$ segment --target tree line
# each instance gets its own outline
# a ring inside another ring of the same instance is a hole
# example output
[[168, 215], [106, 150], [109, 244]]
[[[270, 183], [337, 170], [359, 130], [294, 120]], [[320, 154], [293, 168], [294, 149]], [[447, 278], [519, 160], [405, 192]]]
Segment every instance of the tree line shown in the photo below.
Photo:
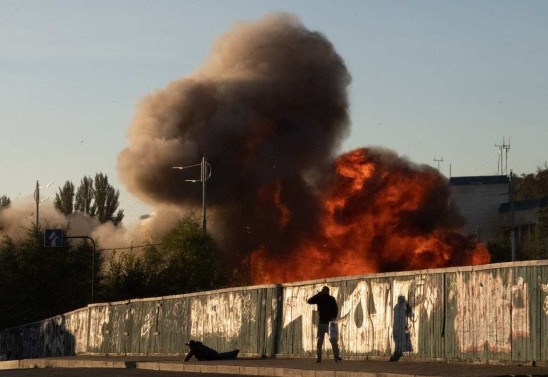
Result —
[[81, 179], [80, 184], [76, 190], [74, 184], [70, 181], [66, 181], [56, 194], [54, 202], [55, 207], [62, 213], [67, 216], [77, 211], [85, 213], [92, 217], [96, 217], [102, 224], [110, 220], [114, 225], [118, 225], [123, 220], [124, 214], [123, 210], [117, 210], [119, 205], [119, 190], [116, 190], [108, 181], [108, 176], [102, 173], [97, 173], [94, 179], [86, 176]]
[[[95, 302], [104, 302], [146, 297], [188, 293], [250, 283], [242, 280], [237, 270], [228, 271], [220, 256], [219, 249], [210, 234], [203, 232], [200, 221], [194, 215], [187, 215], [179, 221], [173, 229], [163, 237], [149, 239], [138, 254], [133, 250], [112, 253], [109, 259], [105, 260], [106, 251], [98, 243], [95, 251], [90, 241], [75, 239], [66, 239], [62, 247], [54, 248], [44, 248], [43, 231], [39, 224], [33, 224], [22, 239], [16, 240], [4, 235], [0, 238], [0, 285], [2, 289], [0, 304], [0, 329], [47, 318], [57, 314], [83, 307], [91, 302], [91, 290], [93, 285]], [[107, 175], [98, 173], [93, 180], [89, 177], [84, 177], [77, 188], [69, 181], [60, 187], [53, 204], [67, 217], [66, 234], [70, 227], [70, 215], [76, 212], [83, 212], [98, 219], [102, 223], [110, 221], [119, 227], [123, 218], [123, 210], [118, 209], [119, 191], [110, 186]], [[4, 195], [0, 197], [0, 211], [11, 205], [10, 199]]]
[[[548, 206], [544, 205], [535, 210], [536, 214], [537, 222], [524, 230], [521, 236], [521, 242], [517, 243], [516, 259], [521, 260], [529, 260], [548, 259]], [[543, 167], [538, 167], [535, 173], [523, 174], [519, 176], [512, 176], [510, 184], [514, 201], [521, 201], [548, 200], [548, 164], [545, 163]], [[511, 229], [505, 229], [501, 233], [498, 239], [493, 240], [488, 243], [488, 248], [492, 257], [492, 262], [503, 262], [511, 260]]]

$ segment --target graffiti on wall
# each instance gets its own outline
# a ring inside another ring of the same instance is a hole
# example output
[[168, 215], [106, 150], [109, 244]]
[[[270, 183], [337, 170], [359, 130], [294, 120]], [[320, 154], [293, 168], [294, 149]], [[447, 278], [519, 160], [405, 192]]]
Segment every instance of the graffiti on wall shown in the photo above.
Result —
[[74, 353], [82, 353], [86, 352], [87, 343], [88, 337], [88, 313], [89, 313], [87, 309], [84, 309], [73, 312], [66, 316], [66, 323], [67, 331], [74, 336]]
[[90, 308], [89, 321], [90, 321], [89, 326], [90, 327], [89, 334], [89, 348], [88, 352], [101, 352], [106, 332], [108, 329], [110, 314], [110, 306], [106, 305], [102, 306], [94, 306]]
[[543, 302], [543, 311], [546, 316], [548, 316], [548, 284], [544, 284], [540, 283], [541, 290], [545, 293], [545, 296]]
[[[440, 293], [439, 288], [426, 276], [416, 276], [411, 279], [394, 281], [369, 279], [358, 280], [355, 287], [348, 295], [344, 295], [338, 286], [329, 286], [331, 295], [335, 297], [339, 305], [339, 325], [340, 329], [339, 344], [342, 352], [361, 354], [376, 353], [388, 354], [395, 351], [418, 352], [418, 335], [422, 320], [429, 319], [434, 309], [438, 304]], [[314, 308], [307, 304], [306, 300], [322, 288], [321, 285], [305, 286], [285, 287], [283, 297], [283, 328], [287, 329], [298, 319], [302, 324], [301, 344], [304, 352], [314, 352], [316, 345], [316, 325], [317, 319]]]
[[[322, 285], [314, 285], [310, 286], [300, 286], [286, 287], [283, 292], [282, 311], [282, 325], [285, 330], [296, 320], [301, 320], [302, 326], [301, 341], [303, 350], [309, 352], [315, 350], [316, 344], [315, 338], [316, 334], [315, 324], [317, 323], [317, 317], [314, 312], [312, 307], [307, 302], [306, 300], [321, 290]], [[337, 299], [338, 288], [330, 286], [330, 294]]]
[[340, 312], [341, 332], [341, 348], [347, 350], [351, 349], [358, 353], [366, 353], [374, 350], [387, 351], [390, 347], [390, 338], [389, 333], [391, 325], [391, 309], [390, 284], [387, 282], [372, 282], [363, 280], [358, 282], [356, 287], [346, 300], [342, 303]]
[[198, 298], [192, 300], [191, 305], [191, 337], [201, 339], [207, 336], [219, 336], [228, 339], [235, 339], [240, 335], [242, 326], [242, 321], [251, 322], [256, 320], [254, 311], [251, 310], [251, 301], [240, 292], [237, 291], [226, 294], [211, 294], [202, 299]]
[[154, 331], [156, 323], [156, 319], [158, 315], [159, 310], [159, 306], [156, 306], [149, 309], [144, 316], [141, 327], [140, 335], [143, 337], [149, 336], [151, 332], [151, 330]]
[[[548, 317], [548, 284], [543, 279], [546, 267], [542, 265], [537, 276], [537, 267], [474, 269], [457, 269], [435, 273], [401, 274], [340, 279], [326, 283], [339, 305], [339, 345], [344, 356], [430, 357], [450, 359], [533, 360], [539, 355], [528, 348], [532, 344], [545, 344], [545, 332], [532, 330], [543, 327]], [[43, 321], [0, 331], [0, 356], [6, 359], [10, 357], [23, 358], [69, 355], [75, 353], [172, 352], [181, 346], [179, 334], [209, 341], [226, 340], [239, 344], [243, 352], [271, 352], [307, 356], [315, 353], [316, 341], [317, 308], [306, 300], [319, 291], [324, 284], [303, 284], [297, 285], [205, 293], [173, 298], [163, 298], [94, 305]], [[323, 342], [329, 352], [329, 342]]]
[[182, 334], [183, 330], [183, 325], [186, 320], [184, 316], [184, 305], [182, 301], [177, 301], [174, 305], [165, 307], [166, 312], [165, 317], [162, 324], [163, 332], [168, 333]]
[[481, 351], [486, 348], [493, 352], [511, 352], [512, 340], [521, 337], [529, 337], [530, 329], [529, 302], [527, 284], [521, 276], [514, 277], [513, 270], [508, 270], [507, 283], [501, 274], [488, 271], [479, 271], [472, 274], [457, 273], [455, 281], [451, 284], [448, 294], [448, 300], [456, 303], [455, 319], [453, 324], [457, 344], [461, 352], [468, 352]]

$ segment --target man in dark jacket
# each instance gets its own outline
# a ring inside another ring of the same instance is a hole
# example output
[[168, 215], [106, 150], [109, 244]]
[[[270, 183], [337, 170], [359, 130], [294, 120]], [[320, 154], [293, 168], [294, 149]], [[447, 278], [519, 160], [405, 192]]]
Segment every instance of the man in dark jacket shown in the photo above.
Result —
[[[338, 306], [334, 297], [329, 294], [329, 288], [325, 285], [321, 291], [307, 300], [307, 304], [316, 304], [319, 314], [319, 320], [317, 332], [317, 357], [316, 364], [322, 361], [322, 350], [325, 334], [328, 333], [329, 327], [329, 322], [335, 320], [338, 314]], [[329, 338], [333, 351], [335, 361], [338, 362], [342, 360], [339, 354], [338, 339]]]
[[200, 361], [217, 360], [223, 360], [236, 359], [239, 351], [238, 349], [232, 351], [220, 353], [213, 349], [205, 345], [199, 341], [190, 340], [186, 345], [190, 348], [190, 350], [183, 361], [185, 362], [189, 361], [193, 356]]

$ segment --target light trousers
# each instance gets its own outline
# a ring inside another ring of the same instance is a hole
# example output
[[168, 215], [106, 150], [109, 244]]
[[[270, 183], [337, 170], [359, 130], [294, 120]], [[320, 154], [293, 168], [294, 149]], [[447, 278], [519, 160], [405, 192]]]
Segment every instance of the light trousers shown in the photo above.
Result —
[[[322, 355], [322, 350], [325, 336], [328, 332], [329, 328], [329, 323], [319, 323], [317, 331], [317, 357], [321, 359]], [[333, 339], [335, 340], [330, 339], [330, 341], [335, 359], [339, 358], [339, 354], [338, 339]]]

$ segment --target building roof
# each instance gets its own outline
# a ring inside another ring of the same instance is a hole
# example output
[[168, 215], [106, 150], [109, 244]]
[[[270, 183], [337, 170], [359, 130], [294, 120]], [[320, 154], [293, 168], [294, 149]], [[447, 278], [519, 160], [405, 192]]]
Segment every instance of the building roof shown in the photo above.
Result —
[[451, 177], [449, 180], [450, 185], [456, 186], [459, 185], [470, 185], [493, 184], [507, 184], [509, 181], [509, 177], [505, 175], [494, 175], [490, 176], [473, 176], [455, 177]]

